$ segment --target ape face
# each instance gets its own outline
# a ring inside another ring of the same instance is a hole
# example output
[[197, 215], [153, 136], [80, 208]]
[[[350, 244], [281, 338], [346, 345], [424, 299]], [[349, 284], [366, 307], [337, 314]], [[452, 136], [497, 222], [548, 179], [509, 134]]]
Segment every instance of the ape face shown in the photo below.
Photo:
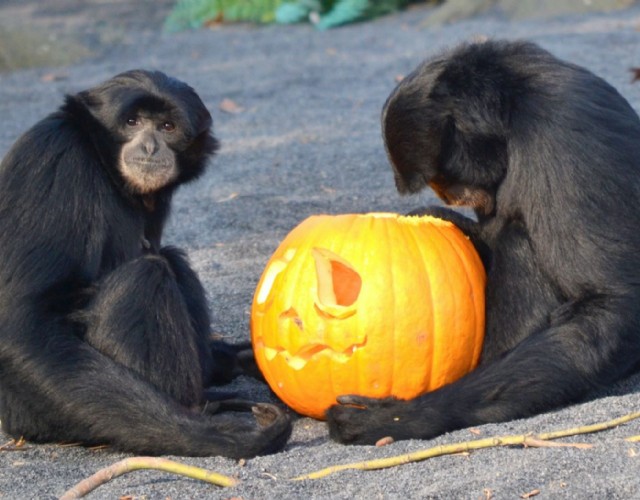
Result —
[[160, 114], [139, 114], [126, 119], [123, 131], [126, 141], [122, 146], [119, 159], [119, 169], [128, 186], [134, 191], [143, 194], [159, 190], [174, 181], [178, 176], [179, 172], [176, 155], [173, 148], [180, 139], [182, 131], [177, 129], [175, 123], [170, 116], [164, 116]]
[[158, 72], [135, 71], [121, 74], [99, 86], [79, 94], [81, 100], [106, 129], [114, 144], [109, 146], [118, 152], [113, 158], [113, 151], [105, 151], [105, 157], [111, 157], [109, 168], [115, 168], [125, 187], [134, 194], [149, 194], [190, 180], [200, 175], [208, 159], [218, 147], [217, 142], [210, 133], [211, 116], [197, 94], [188, 85]]

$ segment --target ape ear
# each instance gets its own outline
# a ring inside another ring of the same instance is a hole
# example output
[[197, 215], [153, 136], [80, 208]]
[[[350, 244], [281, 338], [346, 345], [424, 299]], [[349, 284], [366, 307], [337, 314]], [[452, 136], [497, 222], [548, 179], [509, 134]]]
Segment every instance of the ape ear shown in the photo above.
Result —
[[101, 99], [94, 93], [85, 90], [76, 94], [75, 98], [83, 104], [87, 109], [100, 108], [103, 103]]
[[99, 91], [100, 87], [83, 91], [75, 95], [67, 97], [67, 106], [71, 106], [77, 113], [80, 112], [91, 117], [95, 122], [110, 135], [117, 131], [117, 117], [120, 110], [120, 106], [114, 105], [110, 101], [107, 95], [103, 92]]
[[219, 149], [219, 142], [208, 130], [195, 137], [187, 150], [178, 153], [178, 159], [180, 166], [179, 183], [185, 183], [193, 180], [199, 177], [204, 172], [206, 165], [209, 160]]

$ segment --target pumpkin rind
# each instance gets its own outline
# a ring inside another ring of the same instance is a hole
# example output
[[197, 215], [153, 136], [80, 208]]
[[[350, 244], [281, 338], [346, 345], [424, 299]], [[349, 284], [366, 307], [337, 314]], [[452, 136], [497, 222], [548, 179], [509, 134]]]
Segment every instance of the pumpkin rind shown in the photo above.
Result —
[[322, 419], [325, 411], [341, 394], [358, 394], [371, 397], [395, 397], [409, 399], [454, 381], [477, 367], [484, 335], [484, 268], [472, 244], [454, 224], [431, 217], [407, 217], [384, 213], [367, 214], [321, 215], [309, 217], [289, 233], [271, 257], [256, 288], [251, 313], [251, 334], [257, 363], [272, 389], [284, 402], [299, 413]]

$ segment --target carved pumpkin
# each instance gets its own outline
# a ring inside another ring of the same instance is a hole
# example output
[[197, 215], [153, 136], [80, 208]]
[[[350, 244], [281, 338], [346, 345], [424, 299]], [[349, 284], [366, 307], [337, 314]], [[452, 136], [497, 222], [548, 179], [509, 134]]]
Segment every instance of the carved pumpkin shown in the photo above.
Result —
[[448, 222], [431, 217], [407, 217], [384, 213], [311, 216], [289, 233], [271, 257], [259, 282], [253, 300], [251, 318], [252, 343], [258, 365], [272, 389], [283, 401], [299, 413], [320, 419], [340, 394], [357, 394], [372, 397], [395, 396], [402, 399], [409, 399], [454, 381], [475, 368], [480, 356], [484, 332], [484, 268], [473, 246], [458, 228]]

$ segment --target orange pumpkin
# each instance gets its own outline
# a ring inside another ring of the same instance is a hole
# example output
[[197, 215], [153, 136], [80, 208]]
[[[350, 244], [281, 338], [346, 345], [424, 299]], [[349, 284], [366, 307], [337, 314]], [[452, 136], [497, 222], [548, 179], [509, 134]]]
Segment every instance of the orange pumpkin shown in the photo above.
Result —
[[285, 403], [301, 414], [322, 419], [327, 408], [336, 402], [336, 396], [348, 394], [409, 399], [454, 381], [475, 368], [480, 356], [484, 332], [484, 268], [472, 244], [454, 224], [432, 217], [407, 217], [386, 213], [322, 215], [309, 217], [288, 234], [271, 257], [259, 282], [253, 300], [251, 316], [252, 343], [258, 365], [272, 389]]

